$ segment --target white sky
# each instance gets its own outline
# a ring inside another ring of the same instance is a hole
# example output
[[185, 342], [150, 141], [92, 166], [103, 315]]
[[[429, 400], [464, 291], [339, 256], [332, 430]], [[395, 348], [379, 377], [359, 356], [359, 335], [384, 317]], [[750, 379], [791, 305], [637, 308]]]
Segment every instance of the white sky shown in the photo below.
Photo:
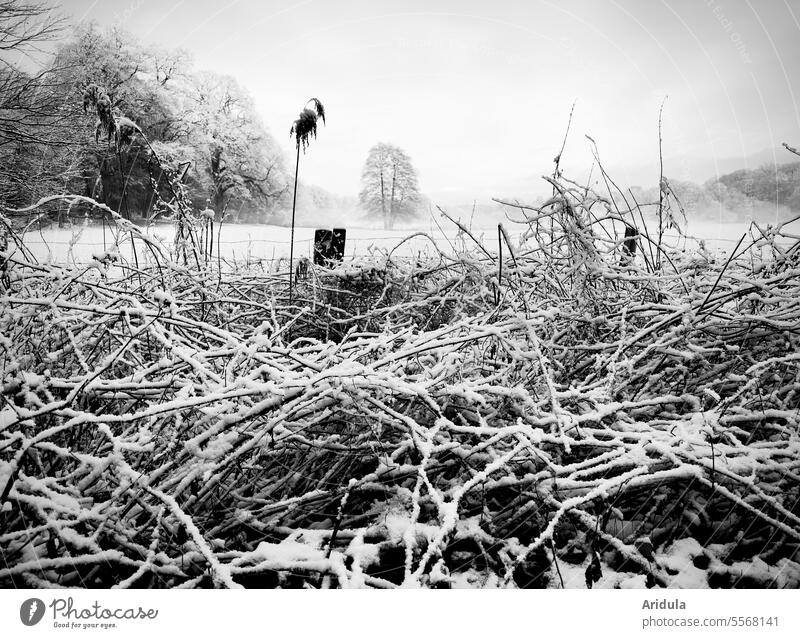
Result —
[[396, 144], [407, 150], [419, 171], [421, 188], [438, 202], [464, 202], [496, 196], [526, 196], [544, 189], [538, 176], [552, 172], [552, 160], [560, 148], [571, 105], [577, 101], [571, 134], [562, 160], [566, 173], [582, 178], [592, 163], [586, 133], [597, 141], [605, 167], [623, 184], [655, 185], [658, 176], [657, 133], [658, 108], [665, 95], [664, 120], [665, 172], [672, 177], [697, 181], [747, 165], [791, 161], [793, 156], [777, 148], [782, 141], [800, 145], [800, 3], [795, 0], [537, 0], [386, 1], [382, 0], [65, 0], [60, 8], [75, 20], [93, 19], [102, 24], [120, 24], [146, 43], [183, 47], [193, 55], [196, 67], [231, 74], [251, 91], [268, 128], [290, 150], [289, 127], [309, 97], [320, 98], [330, 117], [302, 161], [301, 178], [337, 193], [356, 194], [367, 149], [378, 140]]

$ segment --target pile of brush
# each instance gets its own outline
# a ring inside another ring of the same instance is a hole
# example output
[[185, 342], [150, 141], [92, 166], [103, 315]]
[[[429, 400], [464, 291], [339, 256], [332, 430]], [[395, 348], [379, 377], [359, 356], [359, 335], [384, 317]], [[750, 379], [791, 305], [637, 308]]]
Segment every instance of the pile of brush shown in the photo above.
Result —
[[[0, 316], [0, 358], [3, 403], [0, 409], [0, 587], [236, 587], [431, 587], [800, 586], [800, 347], [800, 246], [786, 228], [757, 228], [722, 259], [672, 254], [638, 222], [635, 213], [559, 178], [552, 199], [540, 208], [517, 206], [511, 212], [526, 231], [522, 243], [512, 246], [501, 226], [496, 250], [481, 244], [462, 226], [468, 249], [419, 263], [385, 256], [311, 272], [289, 295], [287, 277], [215, 263], [173, 260], [164, 247], [147, 246], [135, 267], [111, 252], [82, 267], [37, 263], [13, 233], [4, 252]], [[146, 241], [120, 220], [119, 241]]]

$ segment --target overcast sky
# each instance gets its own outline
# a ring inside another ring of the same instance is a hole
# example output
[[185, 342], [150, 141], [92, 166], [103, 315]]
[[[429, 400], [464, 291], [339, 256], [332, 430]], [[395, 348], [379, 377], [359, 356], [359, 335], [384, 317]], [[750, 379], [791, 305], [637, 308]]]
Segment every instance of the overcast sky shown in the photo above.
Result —
[[61, 8], [76, 21], [92, 19], [102, 24], [121, 24], [145, 43], [183, 47], [193, 55], [196, 67], [233, 75], [251, 91], [270, 131], [290, 150], [289, 127], [308, 98], [317, 96], [325, 105], [330, 119], [303, 160], [303, 179], [344, 195], [358, 192], [361, 169], [369, 147], [382, 140], [405, 148], [419, 170], [422, 189], [442, 202], [462, 202], [494, 196], [526, 196], [539, 190], [540, 176], [552, 171], [552, 160], [560, 148], [571, 105], [576, 102], [572, 129], [562, 161], [565, 172], [581, 179], [592, 164], [587, 134], [598, 142], [601, 159], [622, 183], [655, 185], [658, 174], [658, 109], [665, 96], [663, 133], [666, 174], [701, 182], [716, 173], [771, 160], [791, 161], [792, 156], [778, 149], [782, 141], [800, 144], [800, 79], [800, 4], [795, 0], [566, 0], [486, 1], [348, 0], [64, 0]]

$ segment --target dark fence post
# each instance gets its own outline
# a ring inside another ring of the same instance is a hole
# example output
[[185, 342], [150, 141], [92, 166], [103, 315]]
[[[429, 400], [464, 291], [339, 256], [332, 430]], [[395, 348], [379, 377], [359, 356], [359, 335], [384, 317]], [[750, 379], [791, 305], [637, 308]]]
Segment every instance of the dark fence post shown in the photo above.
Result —
[[340, 261], [344, 258], [346, 237], [346, 229], [342, 228], [333, 228], [333, 253], [332, 258]]
[[317, 229], [315, 232], [313, 258], [314, 264], [323, 266], [326, 265], [326, 260], [328, 259], [333, 239], [333, 234], [331, 230], [325, 229]]
[[346, 236], [346, 229], [341, 228], [337, 228], [332, 230], [326, 229], [318, 229], [315, 231], [313, 260], [315, 265], [329, 266], [333, 263], [341, 261], [344, 257]]

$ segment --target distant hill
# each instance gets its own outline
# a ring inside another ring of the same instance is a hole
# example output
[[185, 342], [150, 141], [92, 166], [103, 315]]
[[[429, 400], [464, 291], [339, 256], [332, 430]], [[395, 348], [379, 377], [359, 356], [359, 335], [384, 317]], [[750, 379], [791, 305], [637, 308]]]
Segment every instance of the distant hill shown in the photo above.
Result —
[[[717, 219], [721, 216], [731, 221], [748, 219], [772, 221], [776, 218], [785, 219], [800, 211], [800, 161], [778, 165], [768, 164], [756, 169], [740, 169], [699, 184], [689, 181], [668, 179], [670, 185], [688, 215], [696, 217]], [[657, 201], [659, 195], [657, 187], [646, 189], [634, 186], [633, 191], [640, 203]]]
[[[753, 199], [786, 206], [793, 210], [800, 210], [800, 161], [776, 166], [772, 165], [766, 165], [754, 170], [738, 170], [722, 176], [717, 180], [717, 184], [724, 184], [727, 188]], [[710, 180], [706, 184], [714, 185], [714, 181]]]

